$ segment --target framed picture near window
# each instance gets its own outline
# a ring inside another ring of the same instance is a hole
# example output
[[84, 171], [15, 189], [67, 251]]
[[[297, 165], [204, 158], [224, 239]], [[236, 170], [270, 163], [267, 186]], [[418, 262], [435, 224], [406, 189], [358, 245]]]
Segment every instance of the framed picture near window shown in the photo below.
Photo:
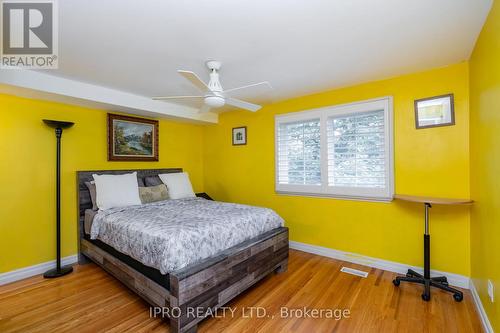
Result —
[[439, 96], [415, 100], [414, 104], [415, 112], [415, 120], [417, 129], [455, 125], [454, 106], [454, 98], [453, 93]]
[[158, 121], [148, 119], [112, 114], [108, 114], [108, 161], [158, 161]]
[[237, 127], [232, 129], [232, 144], [235, 145], [246, 145], [247, 143], [247, 130], [246, 126], [242, 127]]

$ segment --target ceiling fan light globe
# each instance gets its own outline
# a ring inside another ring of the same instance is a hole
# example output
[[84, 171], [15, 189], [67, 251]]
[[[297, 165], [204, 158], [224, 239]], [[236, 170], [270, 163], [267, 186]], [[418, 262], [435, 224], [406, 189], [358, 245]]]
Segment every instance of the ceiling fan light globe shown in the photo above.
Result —
[[221, 107], [225, 105], [225, 101], [223, 97], [215, 96], [206, 96], [204, 100], [205, 104], [212, 108], [217, 108]]

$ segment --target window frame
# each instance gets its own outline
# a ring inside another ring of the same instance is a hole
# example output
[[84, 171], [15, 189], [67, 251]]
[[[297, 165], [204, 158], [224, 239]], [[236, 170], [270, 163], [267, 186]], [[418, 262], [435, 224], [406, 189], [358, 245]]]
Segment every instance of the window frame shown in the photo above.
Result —
[[[343, 199], [371, 201], [392, 201], [394, 194], [394, 145], [393, 138], [394, 134], [393, 115], [393, 100], [392, 96], [378, 98], [302, 111], [276, 115], [275, 120], [275, 192], [279, 194], [328, 197]], [[328, 183], [328, 170], [327, 121], [329, 117], [336, 116], [343, 116], [368, 112], [379, 111], [384, 110], [384, 120], [385, 173], [386, 184], [385, 188], [351, 187], [330, 186]], [[320, 118], [320, 155], [321, 185], [279, 184], [279, 125], [283, 123], [288, 123], [308, 120]]]

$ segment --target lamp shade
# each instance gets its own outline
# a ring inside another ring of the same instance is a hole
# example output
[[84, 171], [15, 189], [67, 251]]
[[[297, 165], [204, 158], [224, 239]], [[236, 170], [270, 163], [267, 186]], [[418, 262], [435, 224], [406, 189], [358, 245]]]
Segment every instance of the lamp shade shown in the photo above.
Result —
[[43, 122], [50, 127], [54, 128], [58, 128], [65, 129], [72, 127], [74, 124], [73, 122], [61, 121], [45, 119], [43, 119]]

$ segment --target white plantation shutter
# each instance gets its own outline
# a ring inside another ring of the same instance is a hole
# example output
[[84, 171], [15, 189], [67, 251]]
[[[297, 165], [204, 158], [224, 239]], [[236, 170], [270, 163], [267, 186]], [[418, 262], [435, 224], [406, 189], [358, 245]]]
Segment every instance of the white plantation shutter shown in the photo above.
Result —
[[276, 116], [276, 191], [280, 193], [290, 193], [385, 201], [392, 199], [394, 186], [393, 177], [392, 116], [392, 97], [379, 99]]
[[283, 123], [279, 125], [278, 132], [278, 184], [307, 185], [321, 185], [320, 146], [320, 119], [312, 119], [303, 121], [288, 123]]
[[327, 123], [328, 147], [328, 186], [334, 186], [379, 188], [384, 188], [386, 184], [385, 143], [384, 118], [384, 110], [374, 112], [362, 113], [345, 116], [329, 117]]

